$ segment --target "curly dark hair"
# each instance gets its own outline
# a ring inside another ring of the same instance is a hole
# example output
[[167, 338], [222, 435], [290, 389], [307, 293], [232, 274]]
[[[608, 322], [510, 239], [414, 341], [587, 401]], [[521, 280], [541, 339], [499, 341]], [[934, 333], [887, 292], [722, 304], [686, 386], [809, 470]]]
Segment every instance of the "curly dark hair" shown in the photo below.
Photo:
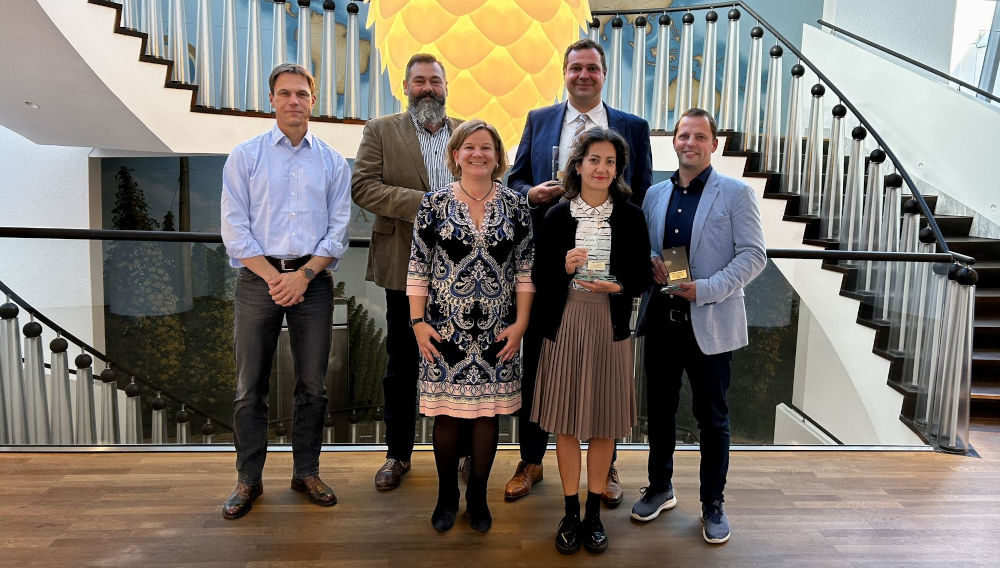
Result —
[[582, 164], [592, 144], [599, 142], [610, 142], [616, 150], [615, 176], [609, 188], [610, 195], [616, 201], [630, 197], [633, 191], [624, 180], [623, 175], [629, 160], [629, 148], [623, 137], [613, 130], [599, 127], [595, 127], [584, 131], [573, 144], [566, 166], [565, 191], [565, 199], [572, 199], [580, 194], [582, 182], [580, 174], [576, 170], [577, 166]]

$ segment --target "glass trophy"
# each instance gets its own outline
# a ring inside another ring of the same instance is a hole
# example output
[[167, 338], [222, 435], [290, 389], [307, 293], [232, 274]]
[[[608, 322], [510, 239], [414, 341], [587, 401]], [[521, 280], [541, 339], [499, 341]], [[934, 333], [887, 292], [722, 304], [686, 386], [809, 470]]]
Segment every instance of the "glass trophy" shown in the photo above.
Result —
[[686, 247], [681, 246], [663, 250], [661, 257], [667, 272], [667, 283], [660, 288], [660, 292], [667, 294], [681, 290], [680, 284], [692, 281], [686, 249]]
[[563, 183], [565, 175], [565, 170], [560, 167], [560, 156], [561, 148], [558, 146], [552, 146], [551, 174], [551, 179]]
[[[583, 240], [581, 246], [588, 251], [588, 258], [584, 265], [577, 268], [576, 279], [590, 282], [596, 280], [602, 280], [610, 282], [616, 282], [615, 277], [609, 274], [609, 262], [602, 260], [597, 260], [596, 250], [605, 250], [610, 252], [610, 242], [601, 238], [597, 235], [590, 235]], [[608, 258], [610, 255], [599, 255], [603, 258]]]

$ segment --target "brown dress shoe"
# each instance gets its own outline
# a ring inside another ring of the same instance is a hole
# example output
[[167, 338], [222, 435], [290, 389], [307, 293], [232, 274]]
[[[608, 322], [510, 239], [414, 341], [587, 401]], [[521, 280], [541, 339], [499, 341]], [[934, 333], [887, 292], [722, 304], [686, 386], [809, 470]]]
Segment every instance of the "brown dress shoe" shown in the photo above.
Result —
[[224, 503], [222, 510], [223, 517], [227, 519], [236, 519], [241, 517], [248, 513], [252, 507], [253, 501], [262, 495], [262, 484], [253, 485], [241, 482], [238, 482], [236, 487]]
[[411, 462], [398, 460], [390, 457], [386, 461], [375, 474], [375, 487], [379, 490], [385, 491], [394, 489], [400, 485], [402, 476], [411, 469]]
[[507, 483], [505, 487], [505, 499], [508, 501], [513, 501], [527, 495], [531, 492], [533, 485], [543, 480], [543, 466], [540, 464], [532, 464], [520, 461], [514, 475]]
[[307, 498], [313, 503], [323, 506], [334, 506], [337, 502], [337, 498], [332, 488], [325, 484], [317, 475], [304, 478], [291, 478], [290, 488], [295, 491], [306, 494]]
[[613, 462], [609, 470], [606, 482], [606, 486], [601, 497], [603, 503], [610, 508], [614, 508], [620, 505], [623, 499], [623, 491], [620, 482], [618, 472]]

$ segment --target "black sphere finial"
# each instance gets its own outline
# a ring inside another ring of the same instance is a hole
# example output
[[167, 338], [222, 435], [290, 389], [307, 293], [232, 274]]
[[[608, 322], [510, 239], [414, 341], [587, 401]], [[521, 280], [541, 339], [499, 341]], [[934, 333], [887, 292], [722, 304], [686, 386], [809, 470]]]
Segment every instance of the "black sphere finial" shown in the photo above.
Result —
[[611, 20], [611, 24], [613, 28], [622, 28], [624, 24], [624, 22], [622, 18], [618, 16], [616, 16]]
[[346, 8], [346, 11], [350, 14], [358, 14], [359, 10], [359, 9], [358, 5], [354, 2], [349, 2]]
[[347, 421], [351, 424], [356, 424], [360, 422], [360, 417], [358, 414], [356, 409], [352, 409], [352, 411]]
[[276, 436], [282, 437], [287, 435], [287, 429], [284, 422], [278, 422], [275, 428], [275, 432]]
[[958, 272], [962, 269], [962, 266], [956, 262], [954, 262], [949, 266], [948, 271], [948, 280], [956, 280]]
[[[323, 3], [323, 7], [324, 11], [334, 11], [336, 7], [335, 2], [332, 0], [325, 0]], [[213, 426], [213, 430], [214, 432], [214, 428]]]
[[53, 353], [60, 353], [65, 352], [68, 348], [68, 343], [65, 339], [61, 337], [57, 337], [51, 341], [49, 345], [50, 349]]
[[151, 405], [154, 410], [161, 411], [166, 408], [166, 400], [162, 396], [161, 392], [157, 392], [156, 397], [152, 400]]
[[875, 148], [870, 154], [869, 157], [870, 161], [877, 163], [881, 163], [885, 161], [886, 155], [884, 151], [879, 148]]
[[115, 371], [109, 367], [103, 370], [100, 374], [100, 380], [105, 383], [111, 383], [116, 381], [117, 375]]
[[772, 57], [780, 57], [783, 55], [783, 51], [782, 47], [778, 45], [773, 45], [769, 50], [769, 55]]
[[669, 15], [665, 14], [663, 14], [659, 16], [658, 20], [658, 24], [662, 26], [671, 25], [672, 21]]
[[851, 135], [854, 140], [861, 140], [865, 139], [867, 135], [867, 131], [864, 127], [859, 125], [853, 129]]
[[947, 276], [950, 266], [948, 262], [937, 262], [932, 264], [932, 269], [935, 274], [939, 276]]
[[884, 183], [885, 187], [890, 188], [898, 188], [902, 187], [903, 181], [902, 176], [897, 173], [893, 173], [885, 176]]
[[751, 29], [750, 34], [751, 38], [757, 39], [762, 38], [764, 34], [764, 30], [759, 26], [755, 26], [755, 27]]
[[695, 20], [695, 19], [694, 15], [689, 12], [686, 12], [682, 17], [682, 23], [685, 24], [693, 24]]
[[797, 64], [793, 65], [790, 72], [793, 77], [801, 77], [804, 75], [805, 69], [803, 65], [797, 63]]
[[978, 272], [969, 267], [964, 267], [959, 269], [955, 279], [958, 284], [965, 286], [974, 285], [978, 280]]
[[333, 427], [335, 424], [334, 418], [332, 413], [327, 413], [325, 419], [324, 423], [324, 427], [329, 428]]
[[825, 87], [821, 84], [816, 83], [811, 89], [811, 94], [815, 97], [822, 97], [825, 93]]
[[640, 28], [645, 28], [647, 25], [647, 20], [644, 16], [640, 15], [635, 19], [634, 23], [635, 27]]
[[589, 24], [590, 28], [600, 28], [601, 26], [600, 20], [596, 17], [593, 17]]
[[17, 316], [19, 312], [19, 309], [17, 305], [11, 302], [7, 302], [0, 306], [0, 318], [5, 319], [11, 319]]
[[140, 387], [135, 382], [135, 377], [131, 377], [131, 381], [124, 389], [127, 397], [132, 398], [140, 396], [141, 391]]
[[919, 203], [915, 198], [908, 198], [904, 203], [903, 208], [903, 212], [907, 214], [920, 214], [921, 210]]
[[84, 369], [92, 366], [93, 360], [91, 356], [85, 353], [82, 353], [76, 357], [74, 361], [75, 364], [78, 369]]
[[712, 23], [717, 22], [718, 18], [718, 13], [713, 10], [709, 10], [711, 11], [707, 12], [706, 17], [705, 16], [706, 21]]
[[920, 230], [918, 234], [918, 238], [921, 243], [927, 244], [931, 244], [936, 242], [936, 237], [933, 231], [930, 227], [925, 227]]
[[201, 430], [203, 435], [208, 436], [214, 435], [217, 430], [209, 417], [203, 425]]
[[847, 112], [847, 108], [842, 104], [838, 104], [833, 107], [832, 111], [832, 115], [837, 118], [842, 118], [846, 116]]
[[300, 8], [308, 8], [311, 2], [311, 0], [298, 0], [298, 4]]
[[25, 336], [31, 338], [38, 337], [42, 332], [42, 327], [39, 323], [34, 321], [30, 321], [24, 325], [22, 331]]
[[727, 16], [729, 20], [739, 20], [741, 16], [741, 14], [739, 10], [735, 8], [733, 8], [728, 12]]
[[190, 420], [190, 413], [186, 409], [184, 404], [182, 404], [180, 409], [177, 413], [175, 418], [177, 423], [180, 424], [188, 423]]

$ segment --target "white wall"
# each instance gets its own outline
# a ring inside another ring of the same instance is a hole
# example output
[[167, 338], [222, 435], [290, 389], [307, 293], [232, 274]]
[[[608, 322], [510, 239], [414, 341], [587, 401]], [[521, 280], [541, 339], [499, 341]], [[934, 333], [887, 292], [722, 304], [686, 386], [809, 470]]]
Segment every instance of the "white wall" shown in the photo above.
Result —
[[823, 19], [844, 29], [937, 69], [947, 72], [951, 65], [952, 38], [957, 0], [828, 0], [824, 4]]
[[[100, 218], [94, 219], [91, 214], [101, 215], [96, 195], [89, 191], [89, 179], [92, 174], [88, 148], [37, 145], [0, 126], [0, 170], [5, 174], [0, 189], [0, 227], [39, 227], [84, 228], [100, 227]], [[72, 240], [0, 238], [3, 260], [0, 264], [0, 278], [21, 297], [79, 338], [92, 344], [98, 338], [98, 349], [102, 346], [104, 333], [100, 326], [103, 301], [100, 273], [93, 270], [94, 266], [100, 267], [99, 243]], [[21, 325], [29, 321], [23, 311], [20, 317]], [[46, 344], [53, 336], [46, 330]]]

